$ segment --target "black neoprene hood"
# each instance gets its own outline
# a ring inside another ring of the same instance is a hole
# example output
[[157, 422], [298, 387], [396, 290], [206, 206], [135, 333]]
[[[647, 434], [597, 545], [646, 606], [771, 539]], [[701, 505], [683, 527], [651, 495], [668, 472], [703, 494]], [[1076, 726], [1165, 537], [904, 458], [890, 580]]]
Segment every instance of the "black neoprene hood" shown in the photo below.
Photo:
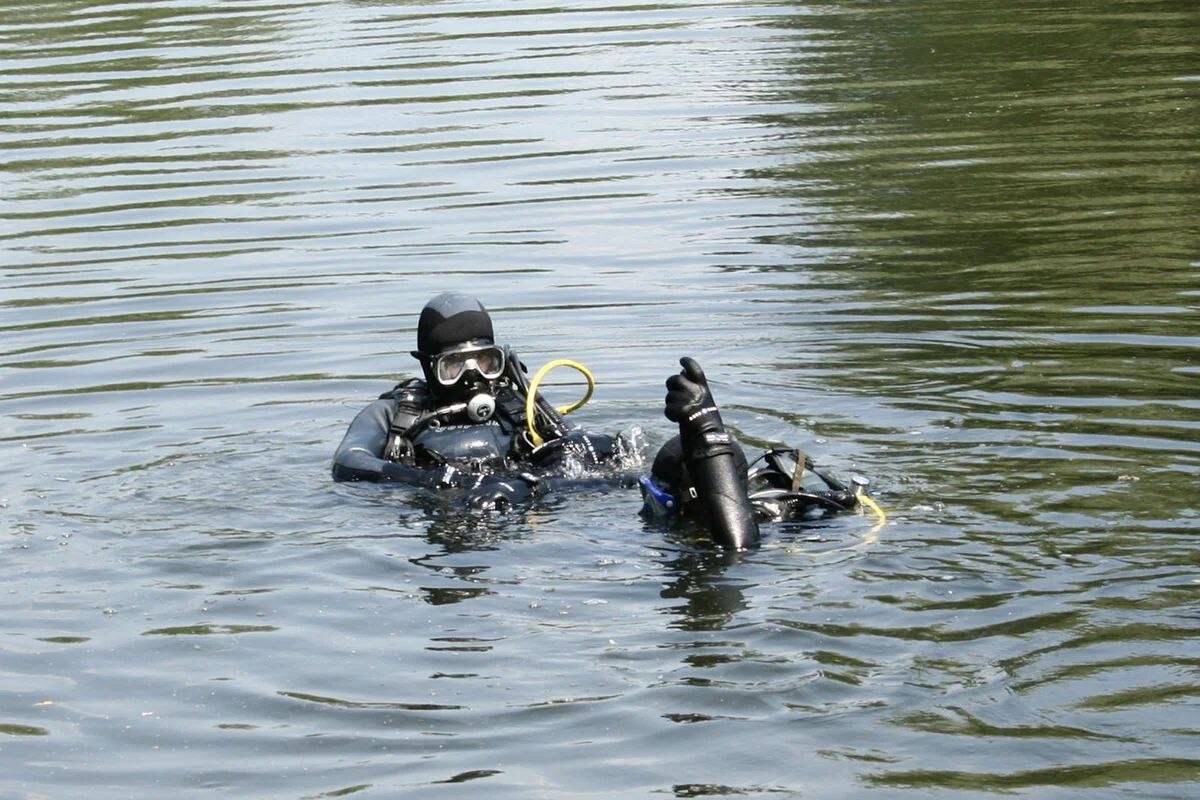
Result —
[[477, 298], [463, 293], [447, 292], [435, 296], [424, 307], [419, 318], [417, 338], [417, 350], [424, 355], [435, 355], [451, 347], [473, 340], [482, 340], [494, 344], [494, 334], [491, 319], [483, 305]]

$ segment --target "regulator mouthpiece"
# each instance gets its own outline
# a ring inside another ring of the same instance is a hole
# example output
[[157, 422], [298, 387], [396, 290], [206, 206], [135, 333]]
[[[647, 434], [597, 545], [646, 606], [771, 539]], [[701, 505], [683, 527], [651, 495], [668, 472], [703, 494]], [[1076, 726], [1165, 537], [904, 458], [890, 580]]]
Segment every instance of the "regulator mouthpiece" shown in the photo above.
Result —
[[468, 401], [466, 409], [467, 416], [473, 421], [478, 422], [486, 421], [492, 417], [495, 411], [495, 398], [486, 393], [480, 393], [475, 395]]

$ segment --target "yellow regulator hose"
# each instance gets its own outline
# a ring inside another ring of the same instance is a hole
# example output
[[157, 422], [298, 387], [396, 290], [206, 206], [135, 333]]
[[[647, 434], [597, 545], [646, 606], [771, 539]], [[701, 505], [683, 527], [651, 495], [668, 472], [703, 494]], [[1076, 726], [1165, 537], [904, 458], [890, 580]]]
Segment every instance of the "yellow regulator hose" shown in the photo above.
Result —
[[566, 367], [576, 370], [584, 376], [587, 382], [587, 389], [585, 395], [575, 403], [555, 408], [559, 413], [564, 415], [572, 413], [587, 404], [593, 395], [595, 387], [595, 380], [588, 368], [577, 362], [566, 359], [555, 359], [542, 366], [534, 375], [529, 385], [526, 400], [525, 408], [529, 438], [535, 447], [541, 446], [544, 442], [543, 437], [537, 432], [534, 421], [534, 407], [539, 386], [543, 379], [554, 369], [560, 367]]
[[870, 509], [876, 517], [876, 523], [864, 534], [858, 542], [850, 545], [817, 552], [808, 552], [802, 549], [791, 547], [785, 548], [787, 552], [804, 555], [814, 558], [821, 558], [831, 554], [862, 550], [877, 543], [879, 539], [878, 533], [887, 521], [887, 516], [883, 508], [872, 498], [863, 492], [856, 494], [856, 499], [863, 508]]
[[881, 506], [873, 499], [864, 493], [857, 496], [859, 503], [872, 510], [877, 515], [877, 524], [871, 529], [871, 534], [878, 532], [884, 525], [887, 520], [886, 514]]

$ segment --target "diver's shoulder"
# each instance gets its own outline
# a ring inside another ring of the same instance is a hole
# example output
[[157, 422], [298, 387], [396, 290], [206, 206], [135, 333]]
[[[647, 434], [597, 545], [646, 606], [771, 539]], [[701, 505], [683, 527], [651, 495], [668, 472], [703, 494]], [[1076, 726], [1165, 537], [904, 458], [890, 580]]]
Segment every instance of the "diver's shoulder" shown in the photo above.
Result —
[[425, 403], [430, 396], [426, 382], [418, 378], [409, 378], [399, 382], [391, 389], [379, 396], [379, 400], [394, 400], [400, 402], [420, 405]]

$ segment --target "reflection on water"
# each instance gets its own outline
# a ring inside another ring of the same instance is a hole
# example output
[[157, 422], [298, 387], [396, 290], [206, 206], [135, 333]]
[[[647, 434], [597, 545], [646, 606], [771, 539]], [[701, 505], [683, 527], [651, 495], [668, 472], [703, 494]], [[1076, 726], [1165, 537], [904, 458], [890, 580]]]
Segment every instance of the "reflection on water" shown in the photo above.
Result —
[[[0, 19], [0, 167], [7, 201], [0, 211], [0, 450], [8, 466], [0, 495], [7, 580], [0, 636], [0, 795], [226, 794], [250, 797], [474, 793], [884, 796], [923, 793], [1192, 797], [1196, 792], [1197, 623], [1198, 315], [1199, 17], [1189, 2], [1129, 0], [1016, 9], [1000, 4], [879, 3], [422, 4], [176, 1], [9, 3]], [[642, 523], [630, 491], [555, 497], [517, 518], [469, 518], [407, 489], [330, 484], [328, 457], [354, 411], [414, 368], [407, 355], [423, 301], [443, 288], [477, 292], [494, 312], [499, 333], [535, 365], [557, 355], [584, 360], [601, 380], [585, 424], [604, 431], [643, 425], [662, 441], [661, 383], [682, 353], [700, 356], [733, 425], [754, 446], [794, 443], [834, 470], [867, 473], [892, 516], [875, 543], [861, 547], [869, 517], [770, 529], [763, 550], [736, 560]]]

